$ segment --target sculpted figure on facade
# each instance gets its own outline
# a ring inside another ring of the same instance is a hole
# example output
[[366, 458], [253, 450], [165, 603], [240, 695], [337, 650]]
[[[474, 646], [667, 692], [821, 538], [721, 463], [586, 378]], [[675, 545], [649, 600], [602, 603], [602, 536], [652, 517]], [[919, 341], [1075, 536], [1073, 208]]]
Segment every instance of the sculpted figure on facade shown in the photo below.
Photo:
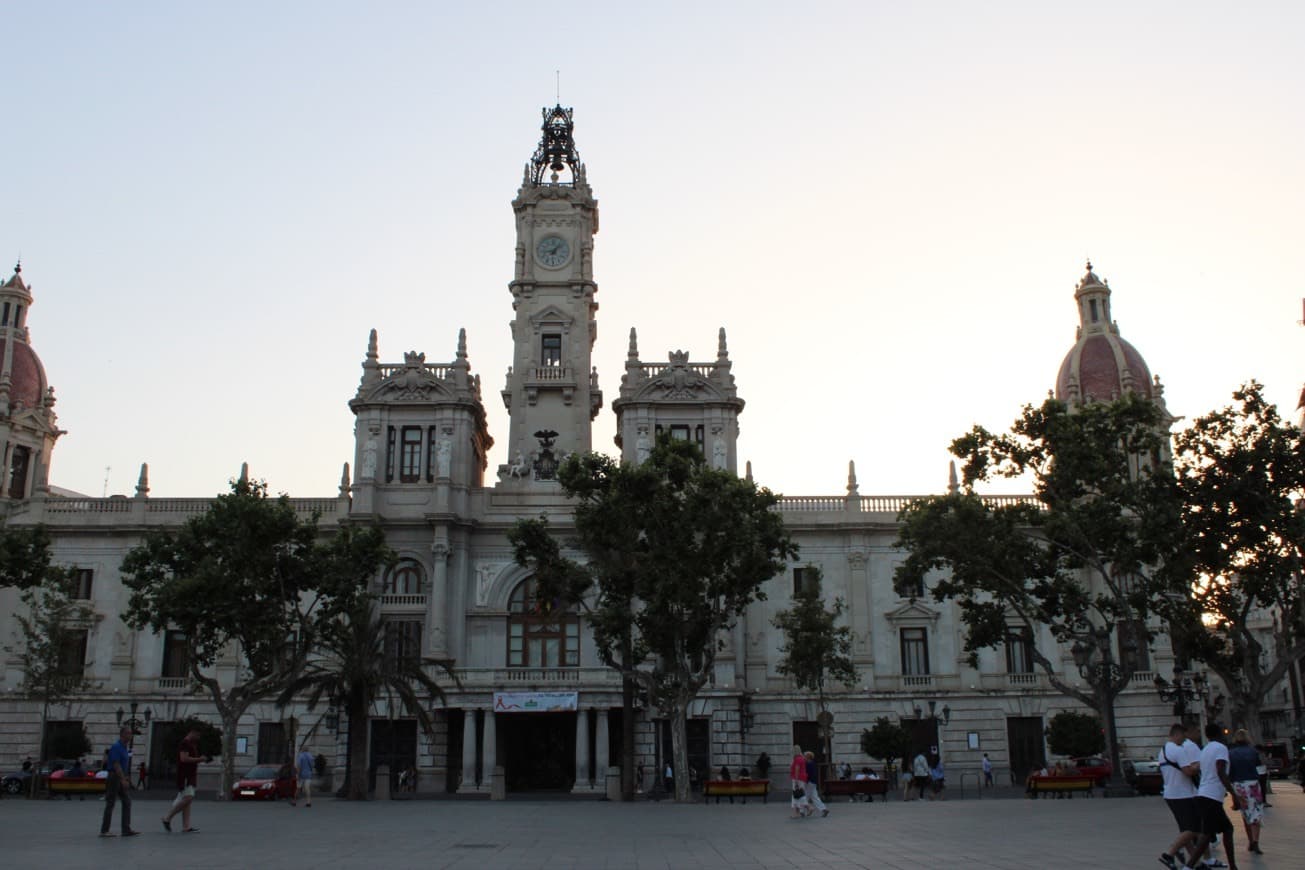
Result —
[[713, 427], [712, 467], [724, 471], [727, 467], [727, 448], [724, 437], [722, 436], [720, 427]]
[[639, 427], [636, 443], [636, 459], [639, 464], [644, 463], [649, 457], [651, 453], [651, 444], [647, 427]]
[[476, 566], [476, 602], [477, 606], [483, 607], [488, 605], [491, 585], [498, 569], [496, 564], [488, 562], [482, 562]]
[[437, 469], [437, 476], [441, 478], [446, 478], [450, 476], [451, 470], [451, 459], [452, 443], [446, 438], [442, 438], [437, 441], [436, 449]]
[[373, 431], [369, 436], [364, 448], [361, 475], [362, 479], [375, 479], [378, 459], [378, 447], [376, 435]]

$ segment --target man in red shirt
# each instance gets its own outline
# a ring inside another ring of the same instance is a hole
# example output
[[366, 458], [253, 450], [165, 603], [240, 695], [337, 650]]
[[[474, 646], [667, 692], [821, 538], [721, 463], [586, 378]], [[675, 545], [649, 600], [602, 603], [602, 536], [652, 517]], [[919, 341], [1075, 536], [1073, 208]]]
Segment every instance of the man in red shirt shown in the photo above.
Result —
[[199, 754], [198, 743], [199, 733], [197, 729], [192, 728], [178, 746], [177, 784], [179, 792], [168, 813], [161, 818], [161, 822], [166, 831], [171, 832], [171, 821], [179, 812], [182, 816], [183, 824], [183, 832], [192, 833], [199, 831], [191, 824], [191, 806], [196, 792], [197, 772], [198, 763], [207, 759]]

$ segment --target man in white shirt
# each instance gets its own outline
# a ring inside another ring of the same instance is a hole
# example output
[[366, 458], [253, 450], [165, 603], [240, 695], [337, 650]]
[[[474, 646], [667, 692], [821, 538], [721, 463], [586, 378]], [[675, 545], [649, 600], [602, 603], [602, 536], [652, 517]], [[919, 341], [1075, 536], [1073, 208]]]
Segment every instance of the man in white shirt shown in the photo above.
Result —
[[1196, 800], [1197, 788], [1193, 781], [1200, 768], [1200, 749], [1186, 737], [1183, 724], [1174, 724], [1170, 729], [1168, 742], [1163, 745], [1157, 757], [1163, 781], [1163, 797], [1178, 825], [1179, 836], [1159, 858], [1160, 862], [1172, 870], [1179, 866], [1177, 856], [1180, 850], [1196, 840], [1199, 836], [1201, 828]]
[[[1214, 834], [1222, 835], [1229, 870], [1237, 870], [1234, 848], [1233, 827], [1224, 809], [1224, 799], [1233, 790], [1228, 775], [1228, 749], [1222, 742], [1223, 728], [1211, 722], [1205, 728], [1207, 743], [1200, 755], [1200, 778], [1196, 799], [1201, 825], [1201, 833], [1197, 841], [1194, 854], [1186, 865], [1190, 868], [1196, 868], [1200, 855]], [[1234, 811], [1240, 810], [1240, 800], [1232, 793], [1232, 804]]]

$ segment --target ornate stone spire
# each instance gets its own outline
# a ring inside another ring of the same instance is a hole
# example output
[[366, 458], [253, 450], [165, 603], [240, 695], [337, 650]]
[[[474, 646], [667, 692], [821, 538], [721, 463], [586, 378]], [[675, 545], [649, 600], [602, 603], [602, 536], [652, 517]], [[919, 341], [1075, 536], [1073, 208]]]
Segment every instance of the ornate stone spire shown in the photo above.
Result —
[[719, 328], [718, 337], [718, 361], [723, 361], [728, 359], [728, 352], [726, 334], [725, 328], [723, 326]]
[[377, 330], [373, 328], [370, 332], [364, 361], [362, 365], [363, 372], [359, 389], [359, 395], [366, 388], [379, 382], [381, 378], [378, 349], [378, 339]]
[[141, 463], [136, 492], [137, 498], [143, 498], [147, 497], [149, 490], [148, 463]]
[[960, 489], [955, 461], [949, 461], [949, 468], [947, 492], [952, 495], [958, 494]]
[[241, 466], [238, 482], [241, 484], [247, 484], [249, 481], [249, 466], [248, 462], [243, 462]]
[[639, 355], [637, 343], [637, 335], [635, 327], [631, 327], [629, 334], [629, 339], [627, 356], [631, 360], [637, 360]]
[[456, 356], [459, 359], [467, 359], [467, 351], [466, 332], [465, 328], [459, 328]]
[[745, 463], [745, 479], [750, 482], [753, 482], [753, 477], [752, 466], [750, 460]]
[[854, 460], [849, 460], [848, 467], [847, 492], [849, 497], [858, 496], [858, 486]]
[[351, 489], [350, 478], [350, 463], [343, 463], [342, 474], [339, 486], [339, 496], [346, 499], [350, 494]]

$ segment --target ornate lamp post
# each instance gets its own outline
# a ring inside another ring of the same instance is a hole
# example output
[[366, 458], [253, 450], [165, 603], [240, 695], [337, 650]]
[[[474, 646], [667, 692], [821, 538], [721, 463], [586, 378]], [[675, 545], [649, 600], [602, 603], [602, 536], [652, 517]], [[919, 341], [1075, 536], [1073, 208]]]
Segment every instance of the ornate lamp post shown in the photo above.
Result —
[[1203, 673], [1186, 674], [1181, 667], [1176, 666], [1174, 670], [1174, 679], [1172, 683], [1157, 675], [1154, 682], [1161, 701], [1173, 703], [1173, 713], [1184, 725], [1189, 724], [1189, 719], [1199, 718], [1199, 713], [1189, 713], [1189, 702], [1204, 702], [1209, 695], [1209, 684], [1206, 677]]
[[1092, 629], [1094, 643], [1075, 642], [1071, 649], [1071, 653], [1080, 675], [1096, 692], [1105, 707], [1107, 723], [1107, 741], [1112, 770], [1105, 790], [1106, 796], [1123, 796], [1132, 794], [1132, 789], [1121, 782], [1121, 765], [1114, 708], [1114, 697], [1125, 685], [1123, 668], [1113, 660], [1109, 643], [1110, 629], [1103, 627]]
[[120, 706], [116, 711], [116, 719], [119, 727], [128, 727], [132, 729], [133, 734], [141, 734], [148, 726], [152, 717], [152, 709], [146, 708], [143, 713], [143, 719], [137, 718], [138, 702], [133, 699], [130, 703], [130, 715], [125, 717], [126, 711]]

